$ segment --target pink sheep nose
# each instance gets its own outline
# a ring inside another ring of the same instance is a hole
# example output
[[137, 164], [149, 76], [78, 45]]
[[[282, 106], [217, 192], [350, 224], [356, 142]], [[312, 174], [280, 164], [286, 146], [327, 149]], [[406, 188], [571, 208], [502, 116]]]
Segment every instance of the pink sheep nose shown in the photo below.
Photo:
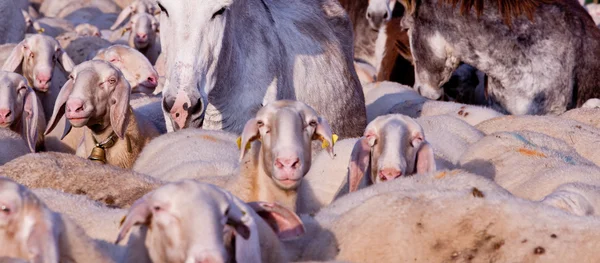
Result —
[[67, 112], [72, 113], [78, 113], [83, 111], [84, 109], [84, 101], [80, 99], [69, 99], [66, 104], [67, 108]]
[[140, 40], [145, 41], [147, 38], [147, 34], [145, 33], [137, 33], [137, 38]]
[[152, 85], [156, 86], [158, 83], [158, 77], [154, 74], [150, 75], [147, 79], [147, 82]]
[[12, 113], [11, 110], [7, 109], [0, 109], [0, 123], [5, 123]]
[[35, 78], [37, 86], [43, 88], [47, 88], [48, 85], [52, 78], [51, 73], [38, 73]]
[[394, 168], [386, 168], [379, 171], [379, 179], [380, 177], [381, 181], [385, 181], [392, 180], [401, 176], [402, 174], [403, 173], [399, 170]]
[[276, 168], [280, 170], [286, 169], [290, 169], [295, 170], [300, 166], [300, 161], [298, 157], [290, 157], [286, 158], [278, 157], [280, 158], [276, 158], [275, 163]]

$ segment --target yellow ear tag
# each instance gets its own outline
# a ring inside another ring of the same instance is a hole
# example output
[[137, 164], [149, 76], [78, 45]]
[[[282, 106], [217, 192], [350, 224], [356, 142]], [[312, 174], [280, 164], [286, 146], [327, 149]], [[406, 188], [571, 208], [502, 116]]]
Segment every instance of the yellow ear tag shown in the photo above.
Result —
[[38, 34], [39, 32], [40, 34], [45, 32], [45, 29], [43, 28], [41, 28], [37, 30]]
[[[238, 147], [238, 149], [242, 150], [241, 149], [242, 138], [240, 137], [238, 137], [236, 141], [236, 143]], [[251, 147], [250, 143], [247, 143], [245, 149], [246, 147], [246, 150], [250, 149]]]
[[[329, 142], [321, 136], [320, 138], [322, 141], [322, 148], [325, 149], [325, 148], [329, 147]], [[338, 139], [338, 135], [334, 134], [332, 136], [332, 140], [333, 146], [337, 141]]]
[[121, 220], [120, 221], [119, 227], [120, 226], [121, 228], [126, 219], [126, 215], [124, 216], [123, 216]]
[[123, 28], [121, 35], [121, 36], [125, 36], [123, 35], [129, 30], [127, 28]]

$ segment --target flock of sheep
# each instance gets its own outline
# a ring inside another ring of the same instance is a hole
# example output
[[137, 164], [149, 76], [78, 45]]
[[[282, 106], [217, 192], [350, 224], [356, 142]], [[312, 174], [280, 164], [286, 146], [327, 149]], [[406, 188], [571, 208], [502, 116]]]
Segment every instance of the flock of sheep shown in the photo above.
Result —
[[[353, 57], [360, 33], [337, 0], [209, 0], [0, 0], [0, 213], [0, 263], [23, 262], [410, 262], [597, 262], [600, 241], [600, 141], [600, 99], [594, 99], [558, 115], [508, 115], [488, 107], [426, 98], [412, 87], [389, 81], [376, 81], [378, 68]], [[202, 37], [196, 39], [194, 22], [219, 23], [227, 29], [239, 24], [235, 16], [251, 31], [282, 30], [276, 36], [258, 34], [238, 39], [233, 29], [219, 33], [213, 25], [200, 25]], [[271, 17], [262, 21], [248, 19], [248, 14], [258, 14], [257, 5]], [[264, 54], [263, 46], [285, 50], [286, 54]], [[369, 25], [383, 22], [369, 12]], [[386, 56], [379, 45], [370, 53]], [[226, 13], [231, 22], [218, 19]], [[391, 12], [381, 19], [393, 20]]]

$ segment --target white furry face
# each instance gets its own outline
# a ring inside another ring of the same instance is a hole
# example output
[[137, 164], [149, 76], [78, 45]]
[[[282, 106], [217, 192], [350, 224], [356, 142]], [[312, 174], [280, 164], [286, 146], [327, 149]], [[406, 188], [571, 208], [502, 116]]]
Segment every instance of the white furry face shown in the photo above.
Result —
[[[229, 8], [234, 2], [230, 0], [209, 1], [205, 0], [193, 1], [189, 0], [183, 1], [169, 1], [163, 0], [158, 2], [161, 9], [160, 21], [161, 31], [161, 42], [164, 52], [168, 53], [166, 65], [168, 69], [167, 80], [163, 93], [165, 112], [177, 111], [181, 109], [172, 109], [176, 103], [177, 92], [184, 92], [192, 104], [182, 107], [189, 109], [202, 102], [197, 102], [208, 94], [214, 87], [216, 80], [216, 67], [223, 45], [223, 40], [229, 12]], [[192, 126], [199, 127], [202, 120], [198, 120], [201, 113], [195, 112], [190, 112], [193, 116], [186, 121], [186, 125], [196, 121]], [[179, 126], [183, 126], [183, 121], [181, 121]]]

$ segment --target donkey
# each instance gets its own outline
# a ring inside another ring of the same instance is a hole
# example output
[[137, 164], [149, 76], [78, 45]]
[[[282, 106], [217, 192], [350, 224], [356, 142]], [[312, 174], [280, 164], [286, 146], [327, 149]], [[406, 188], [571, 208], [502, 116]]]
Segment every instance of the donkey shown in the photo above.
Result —
[[354, 35], [354, 56], [357, 60], [366, 62], [375, 67], [376, 67], [375, 45], [378, 34], [376, 30], [379, 28], [372, 28], [365, 14], [369, 5], [370, 0], [339, 0], [341, 6], [345, 9], [349, 16], [352, 23]]
[[161, 33], [161, 42], [166, 53], [167, 79], [163, 93], [163, 110], [169, 131], [190, 127], [202, 127], [208, 129], [221, 129], [240, 134], [247, 120], [253, 117], [261, 106], [275, 100], [284, 99], [295, 99], [311, 106], [331, 123], [332, 128], [342, 137], [359, 137], [366, 126], [366, 115], [363, 91], [353, 64], [352, 27], [348, 15], [336, 0], [308, 0], [298, 1], [276, 0], [183, 0], [177, 1], [159, 0]]
[[408, 30], [415, 69], [415, 89], [428, 98], [436, 99], [442, 96], [441, 85], [446, 82], [460, 62], [469, 64], [484, 72], [488, 77], [488, 103], [496, 109], [513, 114], [558, 114], [576, 106], [580, 106], [590, 98], [600, 97], [600, 76], [596, 73], [600, 65], [600, 31], [582, 6], [576, 1], [542, 0], [399, 0], [407, 10], [401, 24]]

